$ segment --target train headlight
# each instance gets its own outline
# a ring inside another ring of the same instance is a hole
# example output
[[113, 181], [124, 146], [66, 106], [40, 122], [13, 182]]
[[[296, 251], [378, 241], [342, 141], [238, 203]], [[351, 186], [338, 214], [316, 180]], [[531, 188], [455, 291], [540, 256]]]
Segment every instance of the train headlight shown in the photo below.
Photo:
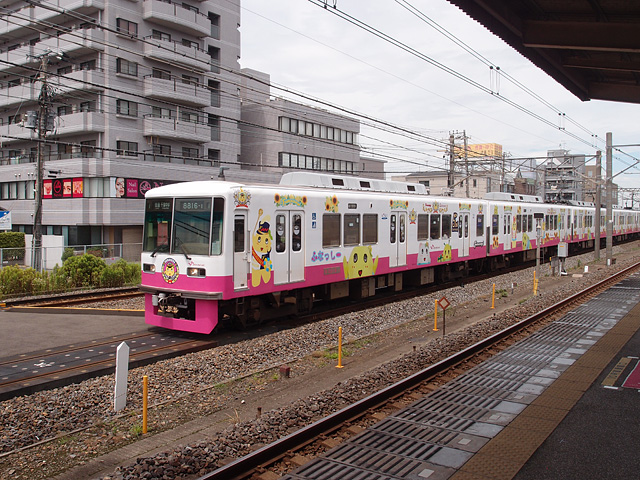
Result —
[[191, 277], [205, 277], [206, 275], [206, 271], [204, 268], [190, 267], [188, 268], [187, 269], [187, 275]]
[[144, 263], [143, 266], [143, 271], [149, 273], [155, 273], [155, 266], [154, 264], [150, 264]]

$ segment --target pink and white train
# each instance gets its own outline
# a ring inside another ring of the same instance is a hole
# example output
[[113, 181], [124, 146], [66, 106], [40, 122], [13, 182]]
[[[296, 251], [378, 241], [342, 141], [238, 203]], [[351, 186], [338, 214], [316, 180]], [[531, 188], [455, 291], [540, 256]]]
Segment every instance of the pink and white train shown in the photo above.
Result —
[[[277, 316], [310, 312], [315, 302], [325, 302], [345, 297], [368, 298], [381, 289], [401, 290], [404, 286], [428, 284], [534, 259], [538, 240], [543, 258], [556, 254], [559, 243], [567, 244], [569, 249], [593, 247], [596, 236], [606, 237], [605, 209], [601, 210], [601, 232], [595, 232], [595, 207], [586, 205], [543, 204], [538, 197], [501, 193], [484, 200], [429, 196], [423, 185], [309, 173], [284, 174], [279, 185], [248, 185], [230, 182], [208, 181], [173, 184], [153, 189], [146, 194], [141, 288], [145, 293], [146, 323], [167, 328], [209, 334], [220, 321], [234, 321], [246, 325]], [[613, 209], [613, 236], [618, 240], [638, 234], [640, 226], [640, 211]]]

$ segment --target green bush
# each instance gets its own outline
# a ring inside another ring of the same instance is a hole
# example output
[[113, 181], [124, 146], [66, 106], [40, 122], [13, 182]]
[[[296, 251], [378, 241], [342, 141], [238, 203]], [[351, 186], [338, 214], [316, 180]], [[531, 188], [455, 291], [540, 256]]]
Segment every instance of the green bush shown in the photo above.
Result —
[[3, 259], [8, 260], [22, 260], [25, 256], [25, 242], [24, 233], [20, 232], [0, 232], [0, 248], [3, 249]]
[[61, 257], [61, 259], [63, 263], [69, 258], [74, 256], [75, 254], [74, 249], [69, 247], [65, 248]]
[[0, 269], [0, 298], [11, 296], [25, 296], [67, 291], [75, 288], [90, 287], [117, 287], [127, 285], [136, 285], [140, 283], [141, 270], [137, 263], [129, 263], [121, 259], [108, 267], [103, 260], [92, 255], [86, 254], [81, 256], [73, 255], [66, 260], [62, 267], [56, 265], [52, 271], [39, 273], [31, 268], [22, 268], [18, 266], [8, 266]]
[[68, 278], [69, 282], [72, 286], [77, 288], [82, 287], [96, 287], [100, 286], [100, 280], [102, 272], [106, 267], [106, 263], [101, 259], [89, 254], [85, 254], [81, 256], [72, 256], [65, 261], [61, 269], [61, 273]]

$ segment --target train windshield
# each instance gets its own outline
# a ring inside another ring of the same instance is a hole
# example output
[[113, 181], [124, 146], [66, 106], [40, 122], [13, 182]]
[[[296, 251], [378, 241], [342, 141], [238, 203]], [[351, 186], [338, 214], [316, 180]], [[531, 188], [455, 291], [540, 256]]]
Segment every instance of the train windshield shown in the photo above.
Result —
[[173, 208], [173, 199], [169, 198], [153, 198], [146, 201], [144, 229], [143, 251], [149, 251], [154, 253], [161, 252], [168, 252], [169, 250]]
[[172, 240], [172, 253], [182, 253], [186, 255], [192, 254], [201, 255], [208, 255], [210, 238], [212, 198], [186, 198], [184, 199], [176, 199], [175, 205], [173, 239]]

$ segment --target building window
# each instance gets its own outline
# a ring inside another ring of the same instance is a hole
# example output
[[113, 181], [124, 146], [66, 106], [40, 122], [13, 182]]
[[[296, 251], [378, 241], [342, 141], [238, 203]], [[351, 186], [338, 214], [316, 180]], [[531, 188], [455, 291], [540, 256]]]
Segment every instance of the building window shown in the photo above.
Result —
[[181, 113], [181, 119], [182, 121], [194, 123], [198, 123], [198, 113], [196, 112], [182, 110]]
[[211, 59], [211, 66], [210, 71], [216, 73], [220, 72], [219, 64], [220, 66], [220, 48], [211, 46], [208, 46], [208, 53]]
[[210, 36], [215, 39], [220, 39], [220, 15], [212, 13], [213, 12], [208, 12], [208, 17], [210, 21], [211, 25], [211, 31]]
[[87, 101], [85, 102], [81, 102], [79, 105], [79, 111], [82, 112], [94, 112], [95, 110], [95, 102], [93, 101]]
[[59, 116], [63, 116], [69, 114], [70, 112], [70, 107], [66, 105], [64, 105], [57, 108], [57, 115]]
[[171, 110], [167, 108], [157, 107], [153, 106], [155, 107], [152, 107], [152, 115], [153, 117], [166, 118], [172, 118], [172, 112]]
[[200, 79], [197, 77], [189, 75], [183, 74], [182, 77], [182, 83], [185, 84], [195, 85], [196, 86], [200, 84]]
[[160, 79], [169, 80], [171, 79], [171, 75], [170, 71], [165, 70], [156, 68], [153, 68], [152, 73], [152, 77]]
[[154, 156], [154, 161], [163, 162], [169, 162], [171, 154], [171, 145], [155, 144], [152, 149]]
[[182, 3], [182, 7], [185, 9], [192, 11], [196, 13], [199, 13], [199, 9], [196, 7], [186, 3]]
[[192, 41], [189, 39], [182, 38], [182, 45], [191, 48], [197, 49], [200, 47], [199, 46], [198, 42]]
[[116, 113], [122, 115], [132, 116], [136, 117], [138, 114], [138, 104], [135, 102], [119, 99], [116, 102]]
[[80, 63], [79, 68], [81, 71], [84, 70], [94, 70], [96, 67], [96, 61], [94, 60], [91, 60]]
[[138, 24], [134, 22], [121, 18], [117, 18], [116, 23], [116, 31], [119, 33], [129, 35], [133, 37], [137, 37], [138, 29]]
[[[197, 159], [199, 155], [199, 149], [194, 147], [182, 147], [182, 155], [185, 162], [185, 163], [193, 163], [192, 161], [188, 162], [188, 160]], [[194, 163], [197, 164], [197, 161]]]
[[68, 74], [72, 72], [72, 66], [68, 65], [69, 66], [66, 66], [58, 68], [57, 73], [59, 75], [64, 75]]
[[117, 58], [117, 67], [116, 69], [117, 73], [133, 76], [137, 76], [138, 72], [138, 64], [134, 62], [121, 58]]
[[152, 32], [152, 38], [158, 40], [169, 41], [167, 42], [171, 41], [171, 35], [167, 33], [157, 30], [153, 29]]
[[9, 88], [15, 86], [19, 86], [21, 82], [19, 78], [17, 79], [13, 79], [8, 81], [7, 83], [7, 87]]
[[220, 82], [211, 80], [208, 80], [208, 87], [210, 91], [211, 95], [211, 106], [216, 107], [220, 107]]
[[138, 156], [138, 142], [121, 141], [117, 141], [117, 155], [128, 156]]
[[96, 141], [94, 140], [90, 140], [88, 141], [80, 141], [81, 145], [80, 150], [82, 159], [83, 158], [90, 158], [95, 157], [95, 151]]
[[220, 158], [220, 150], [214, 149], [208, 149], [208, 154], [207, 156], [209, 161], [211, 162], [212, 166], [219, 166]]
[[208, 126], [211, 128], [211, 141], [220, 141], [220, 117], [216, 115], [208, 114], [207, 121]]

